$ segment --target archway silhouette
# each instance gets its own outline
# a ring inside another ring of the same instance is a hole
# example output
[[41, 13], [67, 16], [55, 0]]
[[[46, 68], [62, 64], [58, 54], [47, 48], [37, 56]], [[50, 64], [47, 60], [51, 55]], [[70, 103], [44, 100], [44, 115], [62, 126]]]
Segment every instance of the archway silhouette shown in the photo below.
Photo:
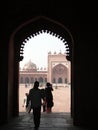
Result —
[[[50, 19], [44, 16], [39, 16], [37, 17], [32, 19], [20, 25], [13, 33], [10, 39], [10, 44], [9, 49], [12, 51], [9, 51], [9, 86], [8, 96], [9, 94], [8, 103], [9, 104], [13, 103], [13, 105], [8, 107], [8, 113], [11, 113], [8, 115], [12, 115], [15, 116], [19, 115], [19, 109], [18, 111], [19, 105], [18, 99], [19, 97], [18, 93], [19, 77], [19, 63], [23, 58], [24, 45], [27, 40], [31, 37], [33, 37], [37, 35], [39, 35], [39, 33], [46, 32], [52, 35], [54, 35], [62, 40], [64, 43], [67, 51], [66, 52], [66, 56], [67, 60], [71, 61], [71, 92], [73, 87], [72, 85], [73, 80], [72, 76], [73, 72], [73, 52], [74, 46], [73, 48], [74, 43], [73, 38], [69, 30], [64, 26], [60, 23], [56, 21]], [[72, 92], [71, 94], [71, 115], [73, 115], [73, 106], [74, 102]], [[10, 95], [14, 95], [12, 100], [10, 97]]]
[[[33, 86], [35, 80], [38, 80], [40, 83], [39, 87], [40, 89], [45, 88], [46, 82], [51, 82], [54, 89], [53, 94], [54, 100], [54, 104], [55, 104], [52, 110], [52, 112], [66, 112], [70, 114], [70, 73], [70, 61], [67, 61], [66, 59], [65, 50], [65, 46], [61, 40], [59, 38], [43, 32], [43, 33], [31, 38], [25, 43], [24, 50], [24, 57], [22, 61], [20, 63], [19, 84], [19, 106], [20, 114], [22, 113], [20, 112], [25, 112], [25, 107], [22, 107], [24, 97], [25, 93], [29, 91]], [[29, 83], [25, 84], [26, 75], [29, 79]], [[55, 77], [55, 81], [53, 84], [53, 77]], [[20, 82], [21, 80], [22, 77], [23, 79], [23, 83]], [[31, 78], [33, 78], [33, 83], [31, 83]], [[35, 64], [36, 62], [36, 67], [35, 66], [34, 68]], [[35, 72], [35, 67], [36, 69], [36, 71]], [[29, 61], [27, 60], [30, 59]], [[52, 63], [52, 68], [51, 66]], [[46, 76], [46, 81], [45, 79]], [[58, 71], [59, 69], [59, 73]], [[54, 74], [55, 72], [55, 76]], [[64, 100], [63, 98], [64, 96]], [[44, 66], [46, 67], [43, 67]], [[27, 86], [29, 87], [26, 87]]]

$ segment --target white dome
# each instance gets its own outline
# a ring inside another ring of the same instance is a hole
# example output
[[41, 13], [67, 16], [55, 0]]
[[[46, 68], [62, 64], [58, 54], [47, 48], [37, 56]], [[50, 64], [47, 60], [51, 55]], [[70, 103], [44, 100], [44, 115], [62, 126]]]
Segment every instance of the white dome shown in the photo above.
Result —
[[33, 70], [37, 69], [36, 64], [32, 63], [31, 60], [25, 64], [23, 68], [23, 70], [32, 70], [35, 69]]

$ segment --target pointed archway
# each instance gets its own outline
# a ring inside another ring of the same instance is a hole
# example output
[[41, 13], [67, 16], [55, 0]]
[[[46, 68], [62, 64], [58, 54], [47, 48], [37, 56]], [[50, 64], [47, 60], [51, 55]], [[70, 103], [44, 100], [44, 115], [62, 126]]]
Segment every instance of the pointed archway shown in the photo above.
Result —
[[[66, 56], [67, 60], [71, 61], [71, 95], [71, 114], [73, 117], [73, 106], [74, 102], [73, 95], [74, 93], [72, 92], [73, 90], [73, 76], [72, 78], [73, 72], [73, 45], [74, 43], [73, 38], [69, 30], [64, 26], [60, 23], [51, 19], [48, 18], [44, 16], [39, 16], [37, 17], [32, 19], [25, 22], [18, 27], [17, 28], [13, 33], [10, 39], [10, 44], [9, 49], [12, 51], [9, 51], [9, 90], [8, 92], [9, 96], [8, 100], [8, 104], [14, 104], [8, 106], [8, 110], [9, 118], [12, 116], [18, 116], [19, 114], [18, 105], [19, 107], [18, 97], [19, 97], [18, 93], [19, 75], [19, 62], [23, 59], [24, 47], [25, 42], [30, 38], [35, 36], [38, 35], [39, 35], [39, 33], [47, 32], [48, 33], [55, 36], [56, 37], [60, 38], [64, 43], [67, 51], [66, 52]], [[13, 97], [11, 100], [10, 95], [13, 95]]]

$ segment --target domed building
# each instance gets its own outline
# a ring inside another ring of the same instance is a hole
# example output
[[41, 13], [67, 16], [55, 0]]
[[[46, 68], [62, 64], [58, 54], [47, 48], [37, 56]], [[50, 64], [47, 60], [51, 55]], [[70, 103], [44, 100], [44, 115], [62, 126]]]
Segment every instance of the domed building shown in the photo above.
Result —
[[30, 60], [25, 64], [22, 70], [20, 70], [19, 79], [19, 83], [22, 84], [33, 84], [36, 80], [40, 82], [42, 84], [46, 84], [46, 82], [50, 82], [55, 86], [65, 86], [70, 83], [70, 63], [66, 58], [65, 52], [63, 55], [61, 52], [57, 54], [55, 51], [53, 55], [50, 51], [48, 54], [48, 65], [46, 70], [46, 68], [42, 68], [38, 69], [36, 65], [37, 64], [35, 64]]
[[37, 69], [36, 64], [32, 63], [31, 60], [25, 64], [23, 68], [24, 71], [37, 71]]

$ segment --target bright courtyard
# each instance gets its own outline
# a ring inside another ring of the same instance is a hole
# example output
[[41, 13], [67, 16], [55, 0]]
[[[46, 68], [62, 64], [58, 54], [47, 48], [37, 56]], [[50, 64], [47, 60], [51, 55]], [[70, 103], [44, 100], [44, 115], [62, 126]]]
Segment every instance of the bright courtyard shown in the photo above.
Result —
[[[62, 87], [54, 88], [54, 91], [52, 91], [53, 95], [54, 103], [54, 107], [52, 108], [52, 112], [70, 112], [70, 86], [68, 87]], [[23, 103], [23, 99], [26, 92], [30, 92], [29, 91], [30, 88], [31, 90], [32, 86], [25, 87], [25, 85], [20, 85], [19, 88], [19, 111], [21, 112], [25, 112], [25, 108], [21, 106], [24, 104]]]

